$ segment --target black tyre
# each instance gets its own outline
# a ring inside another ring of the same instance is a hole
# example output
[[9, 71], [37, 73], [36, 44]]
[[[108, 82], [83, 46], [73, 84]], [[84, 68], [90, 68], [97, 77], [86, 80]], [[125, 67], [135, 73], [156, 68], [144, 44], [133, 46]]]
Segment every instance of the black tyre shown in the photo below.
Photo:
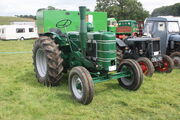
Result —
[[174, 68], [176, 68], [180, 69], [180, 52], [173, 52], [170, 56], [172, 59], [174, 63]]
[[118, 79], [120, 86], [121, 86], [127, 89], [132, 90], [137, 90], [141, 85], [143, 81], [143, 73], [139, 64], [134, 60], [129, 59], [126, 59], [122, 60], [122, 61], [119, 66], [118, 69], [119, 72], [126, 72], [130, 74], [131, 76], [120, 78]]
[[[138, 84], [142, 84], [142, 83], [144, 79], [143, 71], [142, 71], [141, 67], [137, 61], [133, 60], [134, 61], [134, 65], [135, 63], [136, 65], [140, 71], [140, 75], [141, 73], [140, 78], [140, 83]], [[132, 59], [131, 58], [131, 60], [132, 60]], [[140, 87], [140, 86], [139, 85], [139, 87]], [[137, 89], [138, 89], [138, 88], [137, 87]]]
[[22, 37], [18, 40], [26, 40], [24, 39], [26, 38]]
[[62, 77], [63, 66], [62, 65], [63, 60], [61, 57], [61, 52], [58, 47], [55, 43], [51, 38], [46, 36], [42, 36], [37, 40], [35, 42], [33, 50], [33, 60], [34, 70], [36, 74], [36, 76], [39, 82], [47, 86], [54, 86], [58, 85], [60, 80]]
[[160, 72], [164, 72], [168, 73], [172, 72], [172, 71], [174, 67], [174, 63], [172, 59], [168, 56], [166, 55], [162, 55], [162, 60], [160, 64], [158, 64], [160, 65], [156, 67], [156, 71]]
[[122, 61], [123, 59], [123, 51], [118, 48], [117, 47], [116, 54], [117, 54], [117, 58], [118, 62]]
[[94, 86], [92, 78], [90, 74], [86, 68], [80, 66], [76, 67], [72, 68], [72, 69], [69, 74], [69, 78], [68, 81], [70, 90], [72, 95], [74, 99], [80, 103], [85, 105], [89, 104], [93, 100], [94, 92]]
[[153, 74], [155, 70], [153, 65], [151, 61], [147, 58], [145, 57], [141, 57], [137, 59], [137, 61], [140, 65], [144, 75], [151, 77]]

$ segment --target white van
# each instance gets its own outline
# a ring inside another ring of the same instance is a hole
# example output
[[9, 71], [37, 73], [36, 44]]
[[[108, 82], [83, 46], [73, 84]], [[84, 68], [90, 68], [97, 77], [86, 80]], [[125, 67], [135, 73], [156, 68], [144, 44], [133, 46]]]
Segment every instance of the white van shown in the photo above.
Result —
[[33, 26], [27, 25], [4, 25], [0, 26], [0, 39], [5, 40], [22, 40], [29, 39], [38, 38], [37, 28]]

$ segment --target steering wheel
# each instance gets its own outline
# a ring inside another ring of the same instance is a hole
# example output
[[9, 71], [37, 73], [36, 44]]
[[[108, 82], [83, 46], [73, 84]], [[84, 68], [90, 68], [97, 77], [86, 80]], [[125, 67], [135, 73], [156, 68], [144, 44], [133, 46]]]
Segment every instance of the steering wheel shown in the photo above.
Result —
[[67, 27], [71, 25], [72, 21], [68, 19], [64, 19], [56, 23], [56, 27], [59, 28], [63, 28]]

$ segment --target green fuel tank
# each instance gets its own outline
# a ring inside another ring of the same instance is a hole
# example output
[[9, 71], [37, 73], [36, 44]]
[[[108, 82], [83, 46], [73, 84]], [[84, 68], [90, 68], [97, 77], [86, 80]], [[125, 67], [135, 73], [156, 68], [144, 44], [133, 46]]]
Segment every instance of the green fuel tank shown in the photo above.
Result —
[[101, 32], [97, 34], [94, 34], [94, 39], [96, 40], [97, 44], [97, 57], [98, 65], [102, 66], [105, 71], [112, 71], [116, 70], [116, 41], [115, 34], [111, 32]]

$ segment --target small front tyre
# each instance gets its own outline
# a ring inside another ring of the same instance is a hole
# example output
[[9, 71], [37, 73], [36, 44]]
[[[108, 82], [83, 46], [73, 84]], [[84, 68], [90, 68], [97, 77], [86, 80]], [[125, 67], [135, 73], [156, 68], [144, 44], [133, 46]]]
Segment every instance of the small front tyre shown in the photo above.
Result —
[[174, 68], [180, 69], [180, 52], [173, 52], [170, 56], [172, 59], [174, 63]]
[[141, 57], [137, 59], [137, 61], [140, 65], [144, 75], [149, 76], [147, 77], [151, 77], [153, 74], [155, 70], [153, 64], [152, 63], [148, 58], [144, 57]]
[[74, 99], [80, 103], [85, 105], [90, 104], [93, 99], [94, 93], [94, 88], [92, 78], [90, 74], [86, 68], [80, 66], [76, 67], [72, 68], [72, 69], [69, 74], [69, 78], [68, 81], [70, 90], [72, 95]]
[[160, 65], [156, 67], [156, 71], [161, 72], [169, 73], [172, 72], [172, 71], [174, 67], [174, 63], [172, 59], [170, 57], [166, 55], [162, 55], [162, 60]]
[[119, 73], [120, 72], [124, 72], [130, 76], [120, 78], [118, 79], [119, 85], [127, 89], [132, 90], [137, 90], [141, 85], [143, 81], [143, 73], [139, 64], [134, 60], [128, 59], [124, 59], [120, 64], [118, 68]]

